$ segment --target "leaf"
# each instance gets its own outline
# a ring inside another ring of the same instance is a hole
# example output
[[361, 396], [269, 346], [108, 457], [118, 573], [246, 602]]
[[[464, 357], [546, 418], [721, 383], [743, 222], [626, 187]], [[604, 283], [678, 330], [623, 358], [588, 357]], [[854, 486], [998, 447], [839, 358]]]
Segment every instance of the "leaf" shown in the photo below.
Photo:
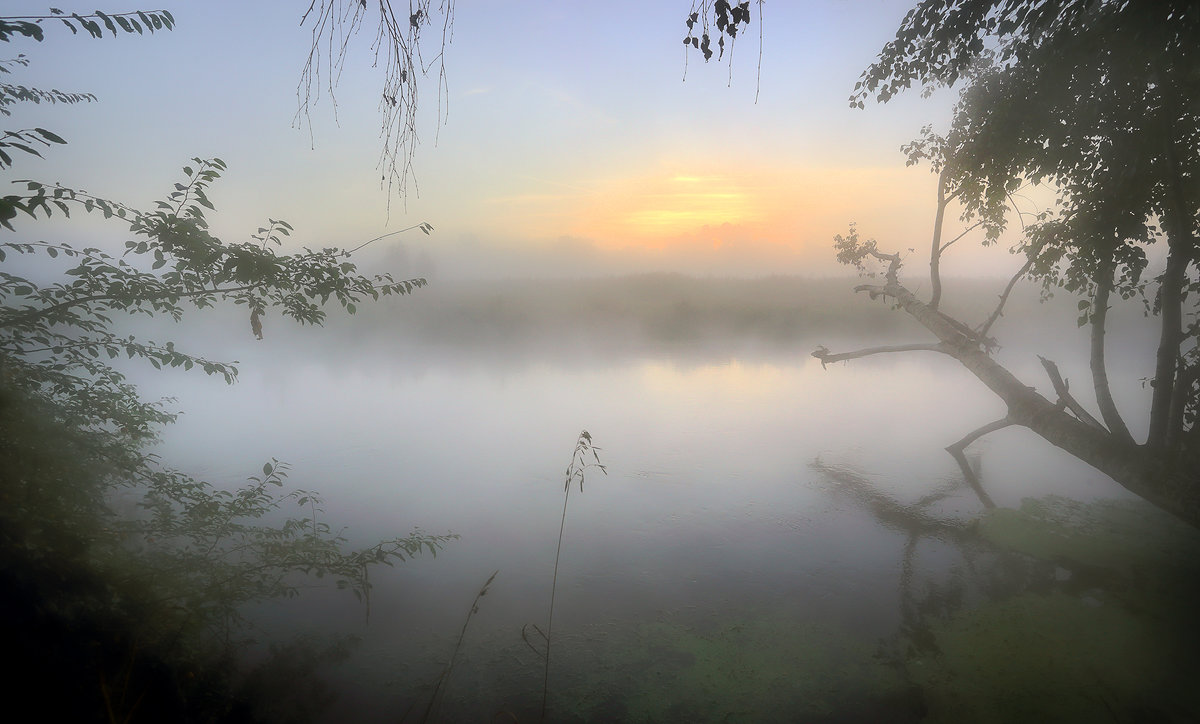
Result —
[[43, 128], [35, 128], [34, 130], [46, 139], [51, 142], [59, 144], [66, 144], [67, 142], [59, 136]]
[[250, 322], [251, 321], [252, 332], [258, 341], [263, 339], [261, 319], [261, 313], [256, 309], [252, 311]]
[[114, 37], [117, 35], [117, 30], [113, 22], [109, 16], [99, 10], [95, 10], [94, 14], [102, 20], [105, 25], [112, 33]]

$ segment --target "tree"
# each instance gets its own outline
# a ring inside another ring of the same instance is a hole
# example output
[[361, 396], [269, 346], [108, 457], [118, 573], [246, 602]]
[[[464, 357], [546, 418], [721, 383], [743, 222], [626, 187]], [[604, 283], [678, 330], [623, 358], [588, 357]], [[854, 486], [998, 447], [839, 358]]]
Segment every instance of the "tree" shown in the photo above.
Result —
[[[891, 300], [935, 335], [935, 342], [833, 353], [821, 346], [813, 354], [824, 363], [888, 352], [926, 350], [954, 357], [1007, 404], [1007, 415], [972, 432], [949, 448], [968, 472], [961, 451], [978, 437], [1008, 425], [1022, 425], [1103, 472], [1128, 489], [1195, 526], [1200, 526], [1200, 423], [1200, 247], [1196, 238], [1200, 205], [1200, 10], [1189, 2], [1129, 3], [1112, 1], [924, 0], [907, 15], [896, 35], [862, 77], [849, 102], [860, 109], [870, 96], [882, 103], [913, 84], [962, 87], [950, 129], [944, 137], [929, 133], [906, 149], [910, 163], [928, 159], [939, 176], [938, 209], [930, 255], [931, 298], [922, 301], [900, 282], [901, 257], [852, 232], [836, 239], [840, 260], [848, 264], [883, 263], [883, 284], [861, 284], [855, 290]], [[1090, 367], [1099, 418], [1090, 414], [1068, 389], [1054, 362], [1042, 360], [1058, 398], [1053, 402], [1019, 380], [990, 355], [994, 342], [988, 335], [1014, 284], [1023, 276], [1080, 295], [1080, 324], [1091, 327]], [[961, 203], [964, 223], [986, 227], [985, 244], [995, 241], [1006, 225], [1005, 208], [1011, 194], [1024, 183], [1040, 183], [1055, 192], [1055, 206], [1027, 225], [1015, 250], [1026, 259], [987, 320], [974, 328], [940, 311], [939, 257], [951, 243], [941, 241], [942, 220], [949, 200]], [[1148, 317], [1157, 318], [1159, 337], [1146, 434], [1138, 443], [1114, 402], [1105, 362], [1106, 315], [1114, 296], [1144, 298]], [[1162, 270], [1151, 268], [1151, 251], [1166, 246]]]
[[[262, 319], [272, 309], [303, 324], [322, 324], [331, 300], [352, 314], [363, 301], [410, 294], [427, 282], [359, 274], [351, 251], [327, 248], [282, 254], [278, 249], [293, 227], [272, 218], [247, 241], [227, 243], [208, 232], [209, 188], [227, 168], [221, 160], [194, 158], [166, 198], [147, 211], [57, 184], [20, 180], [21, 191], [0, 197], [0, 263], [0, 350], [0, 588], [16, 657], [24, 659], [27, 685], [53, 679], [76, 702], [69, 718], [125, 718], [134, 714], [171, 720], [230, 714], [208, 700], [212, 687], [228, 687], [227, 665], [246, 636], [242, 612], [249, 602], [296, 596], [307, 577], [325, 577], [369, 603], [370, 569], [436, 551], [454, 536], [413, 533], [352, 550], [340, 528], [325, 520], [317, 494], [285, 488], [288, 465], [272, 459], [240, 489], [223, 489], [165, 465], [146, 448], [176, 415], [161, 402], [144, 401], [119, 368], [121, 362], [200, 370], [234, 383], [236, 366], [120, 331], [124, 322], [139, 315], [183, 318], [189, 311], [228, 302], [245, 307], [252, 334], [263, 339]], [[85, 31], [90, 37], [171, 30], [175, 21], [167, 11], [65, 16], [54, 9], [45, 17], [0, 18], [0, 41], [44, 39], [45, 24]], [[95, 214], [125, 226], [130, 237], [121, 256], [57, 241], [32, 240], [27, 227], [45, 218]], [[68, 142], [50, 130], [38, 128], [5, 131], [0, 137], [0, 170], [10, 173], [15, 152], [35, 156]], [[94, 96], [0, 82], [0, 115], [19, 102], [83, 103]], [[0, 63], [0, 71], [9, 75], [28, 65], [24, 56]], [[14, 272], [17, 256], [30, 261], [37, 274]], [[117, 510], [119, 499], [137, 502], [134, 512]], [[407, 230], [432, 231], [424, 222]], [[190, 677], [200, 667], [212, 676]]]

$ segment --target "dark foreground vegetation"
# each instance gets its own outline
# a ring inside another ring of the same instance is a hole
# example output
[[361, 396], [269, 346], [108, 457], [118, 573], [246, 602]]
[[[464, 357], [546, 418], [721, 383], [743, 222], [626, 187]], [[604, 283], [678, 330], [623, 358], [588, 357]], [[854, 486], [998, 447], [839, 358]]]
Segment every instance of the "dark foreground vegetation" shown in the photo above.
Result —
[[[212, 484], [171, 467], [150, 450], [162, 428], [177, 418], [169, 400], [146, 401], [126, 375], [133, 369], [170, 367], [234, 382], [236, 366], [175, 345], [174, 332], [152, 339], [129, 332], [128, 321], [155, 317], [180, 321], [196, 310], [225, 304], [239, 309], [239, 331], [262, 337], [261, 318], [272, 310], [303, 324], [321, 324], [327, 302], [352, 314], [360, 303], [410, 294], [426, 282], [358, 273], [350, 252], [331, 248], [284, 253], [279, 248], [291, 225], [271, 218], [245, 242], [228, 243], [210, 233], [206, 213], [215, 210], [206, 193], [226, 169], [222, 160], [193, 158], [182, 170], [182, 181], [149, 211], [58, 184], [23, 180], [0, 200], [0, 397], [0, 625], [10, 674], [0, 684], [11, 709], [45, 721], [212, 721], [296, 718], [317, 710], [323, 692], [310, 675], [342, 653], [344, 640], [283, 645], [256, 668], [247, 656], [255, 637], [245, 613], [251, 604], [298, 596], [305, 581], [324, 578], [369, 606], [371, 569], [435, 552], [454, 536], [414, 532], [360, 547], [350, 546], [343, 527], [326, 520], [319, 495], [287, 486], [287, 464], [272, 459], [243, 483]], [[0, 43], [42, 42], [50, 29], [93, 38], [172, 30], [175, 20], [168, 11], [70, 15], [52, 9], [47, 17], [0, 18]], [[30, 61], [19, 55], [0, 61], [6, 83], [0, 84], [0, 115], [7, 117], [21, 103], [73, 105], [95, 101], [94, 95], [20, 86], [20, 74]], [[46, 218], [101, 217], [127, 234], [123, 253], [42, 236]], [[28, 161], [68, 142], [53, 131], [34, 127], [0, 134], [0, 170], [9, 177], [18, 158]]]

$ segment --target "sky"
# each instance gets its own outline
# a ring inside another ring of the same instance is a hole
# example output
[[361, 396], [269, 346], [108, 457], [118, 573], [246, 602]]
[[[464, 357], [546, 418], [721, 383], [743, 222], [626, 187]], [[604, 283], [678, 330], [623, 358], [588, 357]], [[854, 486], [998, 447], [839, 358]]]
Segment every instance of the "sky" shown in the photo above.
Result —
[[[737, 42], [731, 64], [686, 58], [683, 47], [688, 0], [508, 3], [459, 0], [446, 53], [447, 86], [439, 98], [436, 71], [422, 81], [414, 185], [402, 197], [380, 188], [380, 95], [384, 74], [372, 64], [373, 24], [355, 36], [332, 103], [327, 91], [307, 118], [297, 118], [297, 87], [311, 40], [311, 24], [301, 25], [304, 0], [165, 2], [178, 24], [172, 32], [94, 40], [50, 23], [43, 44], [18, 39], [0, 51], [31, 60], [13, 79], [25, 85], [94, 93], [100, 101], [84, 106], [19, 106], [5, 127], [45, 127], [68, 139], [70, 146], [18, 164], [10, 177], [57, 181], [145, 209], [167, 194], [189, 158], [219, 156], [230, 168], [209, 196], [217, 206], [212, 228], [229, 241], [246, 238], [269, 218], [285, 219], [296, 228], [293, 246], [354, 246], [370, 238], [427, 221], [435, 234], [403, 233], [373, 245], [367, 258], [431, 276], [560, 276], [662, 271], [714, 276], [835, 273], [831, 238], [854, 222], [885, 249], [916, 249], [915, 264], [929, 243], [936, 181], [927, 167], [906, 168], [899, 148], [928, 123], [945, 128], [954, 96], [946, 91], [924, 99], [916, 90], [886, 104], [851, 110], [847, 99], [859, 76], [894, 33], [912, 0], [816, 0], [755, 4], [752, 28]], [[964, 246], [942, 264], [947, 275], [1007, 274], [1016, 260]], [[4, 15], [45, 14], [46, 5], [9, 0]], [[56, 5], [67, 12], [89, 13], [97, 3]], [[436, 37], [429, 33], [425, 53], [436, 53]]]

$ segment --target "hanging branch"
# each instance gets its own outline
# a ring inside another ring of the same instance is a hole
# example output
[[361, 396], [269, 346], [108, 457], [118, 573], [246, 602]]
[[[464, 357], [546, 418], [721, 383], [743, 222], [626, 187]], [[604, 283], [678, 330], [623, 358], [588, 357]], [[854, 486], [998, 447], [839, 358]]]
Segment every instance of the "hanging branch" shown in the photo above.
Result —
[[[397, 15], [390, 0], [376, 0], [377, 30], [372, 46], [375, 67], [383, 66], [384, 78], [379, 105], [383, 143], [377, 168], [381, 171], [381, 185], [388, 190], [389, 206], [392, 191], [397, 190], [405, 198], [411, 181], [414, 191], [418, 190], [412, 168], [418, 140], [417, 122], [419, 79], [428, 76], [436, 66], [438, 94], [437, 127], [445, 121], [448, 107], [443, 104], [448, 87], [445, 64], [445, 49], [452, 39], [454, 0], [414, 0], [408, 4], [409, 16]], [[319, 100], [322, 90], [328, 93], [336, 116], [337, 106], [335, 92], [351, 46], [351, 38], [359, 32], [369, 11], [367, 0], [312, 0], [301, 20], [301, 26], [311, 19], [312, 38], [309, 52], [297, 88], [298, 107], [293, 125], [307, 125], [312, 136], [311, 109]], [[426, 63], [421, 52], [421, 32], [433, 26], [435, 17], [440, 17], [441, 38], [439, 51]]]
[[[715, 40], [717, 61], [724, 59], [727, 37], [729, 48], [729, 83], [731, 84], [733, 51], [739, 31], [749, 27], [751, 21], [750, 0], [735, 1], [725, 0], [693, 0], [689, 13], [685, 21], [687, 33], [683, 40], [685, 48], [683, 80], [686, 80], [688, 56], [692, 50], [700, 50], [706, 63], [714, 56], [713, 46]], [[762, 51], [763, 39], [762, 8], [765, 0], [757, 0], [759, 15], [759, 43], [755, 103], [757, 103], [761, 86]]]

